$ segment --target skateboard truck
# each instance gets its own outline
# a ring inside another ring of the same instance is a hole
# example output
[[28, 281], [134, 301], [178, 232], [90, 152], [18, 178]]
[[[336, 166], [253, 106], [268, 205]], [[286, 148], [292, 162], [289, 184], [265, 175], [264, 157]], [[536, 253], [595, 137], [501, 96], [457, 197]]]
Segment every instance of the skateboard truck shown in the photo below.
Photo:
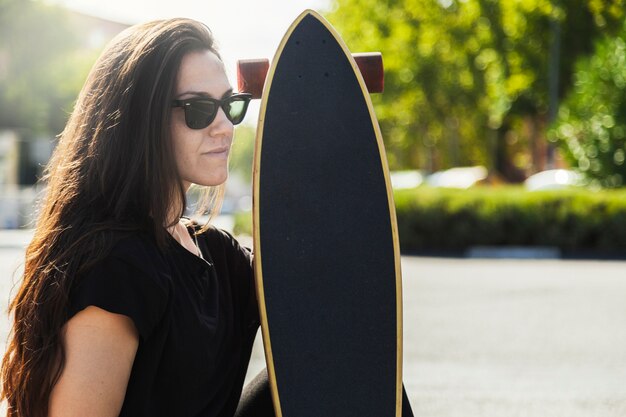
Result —
[[[237, 61], [237, 68], [238, 88], [239, 92], [252, 94], [253, 99], [261, 98], [266, 77], [269, 70], [269, 59], [246, 59]], [[352, 54], [364, 80], [369, 93], [382, 93], [384, 89], [384, 72], [382, 54], [378, 52], [370, 53], [358, 53]]]

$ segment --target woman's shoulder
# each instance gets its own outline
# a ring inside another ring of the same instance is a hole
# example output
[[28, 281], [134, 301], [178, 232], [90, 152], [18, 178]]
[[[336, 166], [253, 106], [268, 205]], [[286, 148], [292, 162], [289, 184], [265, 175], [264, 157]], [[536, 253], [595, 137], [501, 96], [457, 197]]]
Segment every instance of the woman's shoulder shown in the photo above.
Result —
[[133, 233], [120, 238], [113, 246], [107, 258], [110, 261], [121, 261], [133, 266], [143, 271], [148, 272], [153, 271], [162, 267], [166, 264], [163, 252], [158, 246], [153, 238], [146, 234], [138, 233]]
[[140, 234], [126, 235], [113, 243], [109, 252], [93, 263], [77, 281], [70, 294], [70, 317], [88, 306], [95, 306], [110, 312], [125, 315], [132, 319], [143, 338], [147, 338], [166, 309], [171, 288], [170, 276], [166, 265], [155, 242]]
[[[226, 245], [232, 246], [239, 243], [232, 234], [225, 230], [217, 227], [213, 225], [209, 225], [207, 229], [203, 232], [198, 235], [204, 237], [208, 241], [212, 241]], [[198, 227], [197, 231], [201, 230]]]
[[228, 247], [240, 247], [239, 243], [235, 237], [231, 233], [212, 224], [203, 225], [194, 220], [185, 218], [186, 223], [189, 228], [192, 229], [199, 241], [201, 241], [212, 246], [218, 245]]
[[232, 260], [243, 260], [249, 264], [251, 257], [251, 250], [240, 244], [238, 240], [229, 232], [213, 225], [209, 225], [205, 227], [194, 222], [191, 226], [195, 231], [198, 242], [202, 249], [206, 248], [214, 256], [219, 254], [223, 255]]
[[163, 281], [164, 277], [163, 272], [167, 271], [167, 263], [163, 253], [159, 248], [155, 240], [145, 233], [135, 232], [116, 237], [113, 242], [109, 242], [109, 249], [104, 253], [94, 254], [93, 258], [84, 272], [84, 277], [96, 277], [104, 275], [131, 276], [147, 278], [151, 280]]

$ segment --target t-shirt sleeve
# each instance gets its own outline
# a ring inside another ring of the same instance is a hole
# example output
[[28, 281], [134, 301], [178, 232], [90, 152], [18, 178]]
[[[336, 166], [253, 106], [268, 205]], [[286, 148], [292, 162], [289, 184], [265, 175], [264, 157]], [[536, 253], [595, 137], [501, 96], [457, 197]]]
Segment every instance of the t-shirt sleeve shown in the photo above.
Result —
[[121, 314], [131, 318], [143, 340], [147, 340], [161, 320], [167, 305], [168, 289], [166, 284], [156, 271], [143, 270], [129, 262], [118, 257], [110, 256], [99, 263], [79, 281], [71, 296], [70, 309], [70, 317], [89, 306], [95, 306], [112, 313]]

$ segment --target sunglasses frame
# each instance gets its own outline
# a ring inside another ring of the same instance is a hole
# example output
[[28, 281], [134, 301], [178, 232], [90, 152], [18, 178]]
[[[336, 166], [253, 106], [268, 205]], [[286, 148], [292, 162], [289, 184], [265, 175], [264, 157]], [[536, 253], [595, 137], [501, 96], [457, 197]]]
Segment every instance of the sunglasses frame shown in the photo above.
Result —
[[[182, 107], [185, 113], [185, 122], [188, 128], [195, 130], [203, 129], [209, 126], [215, 119], [221, 107], [229, 121], [235, 125], [239, 124], [244, 119], [250, 102], [252, 98], [252, 94], [246, 93], [236, 93], [222, 99], [217, 99], [209, 97], [196, 97], [180, 100], [173, 100], [171, 107]], [[197, 102], [208, 102], [215, 103], [216, 107], [215, 113], [208, 118], [205, 125], [202, 126], [192, 127], [189, 122], [187, 109], [191, 109], [192, 105]], [[234, 100], [238, 100], [243, 101], [244, 105], [241, 119], [236, 123], [231, 117], [226, 106], [230, 104]]]

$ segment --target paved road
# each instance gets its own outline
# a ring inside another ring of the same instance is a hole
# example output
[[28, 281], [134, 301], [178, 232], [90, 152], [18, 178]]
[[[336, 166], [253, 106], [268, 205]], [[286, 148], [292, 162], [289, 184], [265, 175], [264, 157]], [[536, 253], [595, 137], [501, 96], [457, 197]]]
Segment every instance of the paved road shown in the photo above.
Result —
[[[626, 263], [608, 262], [441, 259], [405, 257], [402, 262], [404, 281], [404, 379], [416, 417], [609, 417], [626, 416]], [[250, 369], [251, 375], [264, 367], [262, 344], [257, 341]]]
[[416, 414], [420, 416], [491, 416], [495, 417], [520, 416], [607, 417], [626, 416], [626, 263], [559, 261], [495, 261], [404, 258], [405, 331], [405, 379]]
[[[484, 260], [444, 259], [405, 257], [402, 262], [404, 279], [404, 380], [417, 417], [607, 417], [626, 416], [626, 262]], [[4, 311], [12, 283], [11, 275], [22, 255], [18, 238], [12, 237], [13, 245], [8, 244], [0, 232], [0, 301]], [[264, 361], [260, 342], [255, 349], [250, 374], [262, 369]], [[0, 341], [5, 341], [8, 329], [8, 320], [0, 320]]]

